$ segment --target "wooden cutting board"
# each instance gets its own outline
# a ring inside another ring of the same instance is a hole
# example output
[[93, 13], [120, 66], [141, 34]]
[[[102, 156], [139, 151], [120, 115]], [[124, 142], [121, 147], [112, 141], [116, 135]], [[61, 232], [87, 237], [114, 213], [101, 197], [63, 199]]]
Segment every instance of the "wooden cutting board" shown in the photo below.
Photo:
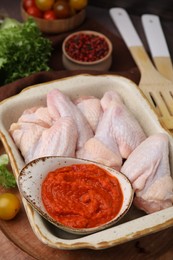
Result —
[[[135, 259], [135, 260], [143, 258], [144, 259], [151, 259], [168, 260], [173, 259], [173, 227], [163, 231], [144, 237], [140, 239], [134, 240], [127, 243], [103, 250], [92, 250], [88, 249], [76, 250], [60, 250], [51, 248], [45, 245], [37, 239], [31, 228], [24, 209], [22, 205], [20, 212], [13, 220], [9, 221], [0, 221], [0, 239], [1, 243], [0, 252], [0, 260], [17, 260], [33, 260], [31, 259], [50, 260], [55, 259], [62, 260], [102, 260], [107, 259], [111, 260], [116, 259], [120, 260], [123, 259]], [[16, 194], [20, 198], [19, 192], [17, 188], [8, 190], [6, 190], [0, 187], [0, 193], [4, 192], [9, 191]], [[2, 145], [0, 143], [0, 155], [4, 152]]]

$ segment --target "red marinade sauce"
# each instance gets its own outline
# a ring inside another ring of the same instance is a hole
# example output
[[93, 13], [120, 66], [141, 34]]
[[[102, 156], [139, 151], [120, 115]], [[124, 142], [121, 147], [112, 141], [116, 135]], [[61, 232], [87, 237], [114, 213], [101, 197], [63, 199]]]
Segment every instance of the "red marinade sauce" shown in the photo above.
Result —
[[109, 48], [108, 44], [104, 38], [98, 35], [81, 33], [72, 36], [68, 39], [65, 45], [65, 49], [68, 55], [72, 58], [79, 61], [86, 62], [91, 62], [99, 60], [103, 58], [108, 54]]
[[94, 164], [76, 164], [60, 168], [48, 173], [42, 185], [42, 200], [46, 210], [52, 218], [64, 225], [74, 228], [90, 228], [99, 226], [113, 219], [119, 212], [122, 206], [123, 200], [123, 195], [120, 184], [117, 178], [112, 176], [105, 170]]

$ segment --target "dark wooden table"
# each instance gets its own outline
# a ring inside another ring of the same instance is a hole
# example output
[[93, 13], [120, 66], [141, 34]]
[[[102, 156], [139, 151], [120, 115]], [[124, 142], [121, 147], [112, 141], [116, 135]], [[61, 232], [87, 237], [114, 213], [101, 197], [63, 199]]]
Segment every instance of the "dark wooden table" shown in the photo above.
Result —
[[[58, 258], [56, 257], [53, 259], [66, 260], [98, 260], [107, 258], [108, 259], [127, 259], [131, 260], [144, 259], [148, 259], [169, 260], [173, 259], [173, 228], [169, 228], [169, 229], [161, 231], [133, 241], [109, 249], [96, 251], [90, 250], [80, 250], [80, 252], [76, 251], [62, 252]], [[173, 14], [171, 1], [100, 1], [90, 1], [87, 10], [87, 16], [93, 18], [93, 16], [102, 24], [107, 27], [111, 32], [116, 34], [118, 33], [113, 25], [108, 12], [110, 7], [117, 6], [121, 6], [127, 8], [135, 25], [135, 26], [143, 41], [146, 49], [148, 49], [141, 25], [140, 16], [143, 13], [154, 13], [160, 15], [163, 28], [171, 55], [173, 58], [173, 35], [172, 31], [173, 25]], [[0, 231], [0, 239], [1, 243], [0, 250], [0, 260], [11, 260], [15, 259], [20, 260], [29, 260], [36, 259], [27, 252], [24, 252], [17, 242], [10, 238], [10, 233], [6, 234], [4, 231]], [[21, 21], [20, 10], [20, 0], [0, 0], [0, 12], [8, 15]], [[98, 2], [100, 2], [100, 6], [98, 6]], [[40, 255], [40, 260], [43, 258]]]

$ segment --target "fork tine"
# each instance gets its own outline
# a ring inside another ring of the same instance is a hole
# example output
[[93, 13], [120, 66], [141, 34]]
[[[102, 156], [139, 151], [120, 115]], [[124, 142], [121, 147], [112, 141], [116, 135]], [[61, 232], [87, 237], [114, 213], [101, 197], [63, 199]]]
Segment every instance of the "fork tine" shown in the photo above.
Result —
[[163, 115], [162, 114], [158, 106], [153, 98], [153, 96], [151, 95], [152, 94], [147, 91], [143, 91], [144, 94], [146, 98], [152, 107], [155, 111], [159, 117]]
[[166, 104], [169, 111], [172, 116], [173, 116], [173, 92], [169, 91], [165, 91], [161, 92], [161, 95], [165, 103]]
[[[165, 102], [165, 99], [163, 98], [163, 94], [162, 92], [157, 92], [159, 91], [155, 92], [157, 91], [153, 92], [151, 90], [150, 94], [153, 99], [155, 102], [158, 107], [159, 105], [159, 111], [160, 109], [161, 116], [168, 117], [172, 116], [171, 115]], [[167, 98], [166, 96], [165, 94], [164, 98], [165, 96], [167, 99], [168, 95], [167, 94]]]
[[[156, 104], [159, 104], [159, 110], [160, 114], [159, 119], [162, 124], [166, 126], [169, 130], [173, 130], [173, 122], [172, 115], [169, 109], [170, 108], [172, 107], [173, 108], [173, 100], [169, 100], [171, 99], [171, 97], [168, 91], [164, 91], [166, 92], [151, 92], [151, 94], [153, 98], [154, 99]], [[172, 102], [169, 103], [170, 106], [168, 108], [168, 104], [167, 102], [168, 100]], [[157, 106], [156, 108], [156, 112], [158, 112], [157, 110]], [[172, 106], [171, 105], [172, 103]]]
[[159, 119], [162, 124], [168, 129], [169, 129], [169, 130], [173, 135], [173, 121], [171, 116], [167, 117], [166, 116], [166, 120], [165, 122], [165, 117], [160, 117]]

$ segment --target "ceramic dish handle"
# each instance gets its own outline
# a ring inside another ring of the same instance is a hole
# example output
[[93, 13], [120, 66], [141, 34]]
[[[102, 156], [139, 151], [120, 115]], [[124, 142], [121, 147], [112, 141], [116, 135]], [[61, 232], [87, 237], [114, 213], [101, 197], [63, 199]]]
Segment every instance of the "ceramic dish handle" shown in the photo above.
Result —
[[142, 23], [146, 37], [150, 50], [153, 60], [156, 66], [160, 73], [164, 75], [167, 78], [173, 81], [173, 68], [171, 59], [170, 55], [166, 41], [165, 36], [163, 32], [160, 20], [158, 16], [157, 15], [145, 14], [146, 15], [142, 15]]

